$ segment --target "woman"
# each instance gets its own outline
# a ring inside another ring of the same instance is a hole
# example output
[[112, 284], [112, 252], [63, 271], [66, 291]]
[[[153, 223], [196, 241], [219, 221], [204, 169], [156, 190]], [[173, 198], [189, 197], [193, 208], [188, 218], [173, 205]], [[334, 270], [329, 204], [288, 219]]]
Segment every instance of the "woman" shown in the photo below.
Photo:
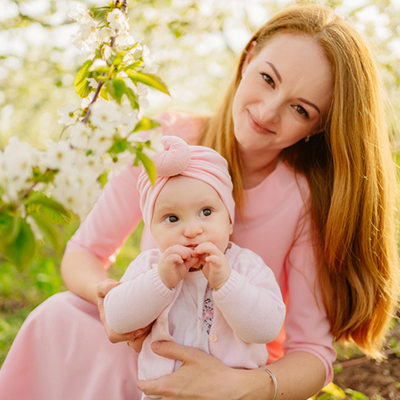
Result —
[[[153, 343], [153, 350], [159, 355], [185, 362], [179, 370], [156, 381], [138, 382], [139, 389], [147, 395], [157, 395], [167, 399], [307, 399], [332, 379], [333, 339], [353, 341], [368, 354], [379, 358], [385, 333], [396, 303], [397, 287], [397, 254], [394, 223], [394, 189], [396, 184], [388, 137], [384, 124], [377, 72], [368, 49], [358, 33], [329, 9], [317, 6], [300, 6], [285, 10], [270, 20], [253, 36], [241, 56], [236, 75], [218, 112], [208, 119], [172, 112], [161, 119], [164, 134], [181, 136], [188, 142], [210, 146], [220, 152], [228, 161], [234, 184], [235, 198], [238, 205], [233, 241], [259, 254], [274, 272], [287, 305], [287, 316], [283, 333], [268, 349], [275, 361], [268, 365], [268, 370], [233, 370], [201, 351], [171, 343]], [[55, 295], [31, 314], [18, 336], [0, 374], [0, 398], [5, 399], [17, 398], [42, 399], [138, 399], [134, 384], [136, 353], [122, 343], [127, 340], [135, 349], [140, 348], [139, 332], [122, 335], [111, 332], [104, 321], [102, 299], [118, 283], [108, 279], [105, 267], [141, 218], [136, 187], [137, 170], [131, 167], [109, 182], [102, 196], [69, 245], [62, 264], [63, 277], [71, 292]], [[154, 247], [154, 241], [146, 230], [142, 240], [142, 250]], [[116, 345], [109, 344], [98, 317], [98, 308], [108, 336]]]

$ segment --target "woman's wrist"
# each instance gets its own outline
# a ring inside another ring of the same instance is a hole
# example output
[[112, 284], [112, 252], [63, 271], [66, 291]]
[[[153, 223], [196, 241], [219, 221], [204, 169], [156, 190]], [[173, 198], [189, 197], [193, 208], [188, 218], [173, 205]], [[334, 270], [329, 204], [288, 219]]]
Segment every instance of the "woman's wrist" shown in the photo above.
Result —
[[274, 374], [266, 367], [261, 367], [260, 369], [264, 370], [270, 377], [274, 387], [274, 394], [272, 400], [276, 400], [277, 396], [278, 389], [278, 385], [277, 380]]
[[239, 398], [241, 400], [252, 400], [256, 399], [263, 400], [273, 400], [275, 392], [275, 388], [271, 377], [267, 374], [265, 370], [261, 371], [262, 368], [251, 370], [237, 370], [244, 373], [239, 380], [240, 384], [240, 388], [243, 389]]

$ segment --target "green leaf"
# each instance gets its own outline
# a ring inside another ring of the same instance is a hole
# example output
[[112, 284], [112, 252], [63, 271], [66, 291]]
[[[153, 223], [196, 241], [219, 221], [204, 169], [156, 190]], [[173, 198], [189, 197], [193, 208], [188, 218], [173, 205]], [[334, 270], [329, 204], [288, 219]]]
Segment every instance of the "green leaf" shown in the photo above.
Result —
[[126, 51], [121, 52], [117, 53], [113, 60], [112, 65], [118, 66], [119, 65], [123, 62], [123, 59], [126, 54]]
[[43, 173], [41, 172], [39, 167], [34, 167], [33, 170], [33, 177], [31, 180], [34, 182], [38, 182], [49, 183], [53, 181], [58, 171], [59, 170], [47, 170]]
[[345, 389], [345, 393], [350, 394], [352, 399], [359, 400], [369, 400], [367, 396], [360, 392], [350, 389]]
[[131, 147], [129, 141], [128, 143], [126, 139], [124, 139], [116, 137], [114, 138], [114, 142], [112, 146], [108, 151], [109, 153], [113, 154], [117, 154], [122, 152], [130, 148]]
[[29, 197], [25, 203], [27, 207], [28, 212], [32, 212], [34, 209], [42, 214], [47, 218], [50, 223], [55, 224], [64, 225], [69, 224], [71, 217], [70, 212], [65, 209], [62, 205], [51, 198], [46, 197], [46, 196], [39, 192], [36, 192], [36, 194]]
[[132, 109], [139, 109], [139, 107], [140, 107], [138, 98], [136, 94], [132, 89], [127, 86], [126, 85], [125, 92], [125, 93], [128, 97], [130, 101]]
[[160, 127], [161, 125], [157, 121], [150, 119], [146, 117], [142, 117], [142, 118], [138, 123], [135, 128], [133, 132], [137, 132], [145, 130], [148, 130]]
[[143, 165], [147, 173], [152, 184], [154, 184], [157, 176], [156, 168], [152, 160], [146, 155], [142, 152], [141, 151], [137, 151], [136, 155], [137, 157]]
[[103, 86], [100, 91], [100, 96], [104, 99], [108, 101], [109, 99], [107, 91]]
[[46, 238], [59, 255], [61, 255], [62, 249], [61, 243], [59, 239], [59, 234], [55, 226], [44, 217], [36, 212], [34, 212], [29, 214], [36, 222], [38, 226]]
[[156, 75], [143, 73], [139, 72], [134, 72], [128, 69], [125, 71], [129, 78], [135, 83], [140, 82], [164, 93], [170, 95], [170, 94], [166, 86], [162, 80], [158, 77]]
[[114, 98], [120, 105], [123, 94], [125, 93], [126, 85], [123, 78], [117, 77], [111, 80], [110, 80], [106, 83], [106, 87], [108, 91], [112, 98]]
[[90, 73], [89, 70], [93, 62], [92, 60], [87, 60], [82, 66], [80, 70], [78, 72], [75, 78], [74, 83], [74, 87], [77, 94], [82, 98], [87, 97], [91, 90], [89, 83], [86, 79], [87, 78], [88, 78]]
[[18, 234], [13, 241], [6, 243], [2, 240], [0, 240], [0, 251], [8, 260], [11, 263], [21, 272], [33, 259], [35, 254], [36, 248], [36, 244], [34, 235], [29, 225], [26, 221], [19, 217], [16, 217], [19, 219], [20, 229]]
[[21, 218], [12, 215], [7, 212], [3, 212], [0, 216], [0, 240], [5, 244], [9, 243], [15, 240], [19, 234], [21, 227]]

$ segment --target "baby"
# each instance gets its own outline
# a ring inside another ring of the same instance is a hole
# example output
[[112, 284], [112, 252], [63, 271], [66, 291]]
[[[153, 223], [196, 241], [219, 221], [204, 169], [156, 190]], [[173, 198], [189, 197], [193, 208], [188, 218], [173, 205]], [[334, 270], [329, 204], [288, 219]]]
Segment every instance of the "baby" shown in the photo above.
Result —
[[145, 340], [138, 361], [139, 380], [152, 380], [173, 372], [180, 366], [180, 362], [160, 357], [151, 351], [151, 342], [161, 340], [168, 340], [197, 348], [215, 356], [228, 366], [239, 368], [255, 368], [265, 365], [268, 359], [266, 343], [275, 339], [282, 327], [285, 315], [285, 307], [274, 274], [256, 254], [229, 241], [233, 229], [235, 204], [232, 195], [232, 184], [225, 159], [212, 149], [200, 146], [189, 146], [181, 138], [166, 136], [161, 139], [165, 150], [154, 157], [158, 175], [154, 186], [144, 171], [139, 177], [138, 187], [141, 197], [140, 203], [144, 221], [150, 228], [158, 248], [141, 253], [130, 265], [121, 280], [123, 283], [111, 290], [105, 298], [105, 309], [107, 324], [117, 333], [126, 333], [145, 327], [154, 321], [151, 332]]

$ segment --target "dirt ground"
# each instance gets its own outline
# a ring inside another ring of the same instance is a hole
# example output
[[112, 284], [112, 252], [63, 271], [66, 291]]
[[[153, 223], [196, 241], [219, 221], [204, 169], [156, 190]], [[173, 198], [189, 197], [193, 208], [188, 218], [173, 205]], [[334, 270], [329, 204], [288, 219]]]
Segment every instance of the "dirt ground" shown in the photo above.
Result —
[[400, 359], [395, 354], [388, 356], [388, 359], [380, 363], [370, 360], [358, 365], [344, 367], [342, 371], [336, 374], [334, 381], [337, 385], [343, 388], [350, 388], [366, 395], [371, 399], [400, 400]]
[[[362, 393], [370, 399], [400, 400], [400, 325], [398, 324], [391, 332], [388, 344], [398, 349], [387, 349], [388, 354], [387, 359], [380, 362], [362, 357], [358, 358], [356, 357], [350, 360], [343, 359], [341, 363], [343, 369], [335, 374], [334, 383], [344, 389], [348, 388]], [[340, 363], [340, 359], [336, 364]]]

